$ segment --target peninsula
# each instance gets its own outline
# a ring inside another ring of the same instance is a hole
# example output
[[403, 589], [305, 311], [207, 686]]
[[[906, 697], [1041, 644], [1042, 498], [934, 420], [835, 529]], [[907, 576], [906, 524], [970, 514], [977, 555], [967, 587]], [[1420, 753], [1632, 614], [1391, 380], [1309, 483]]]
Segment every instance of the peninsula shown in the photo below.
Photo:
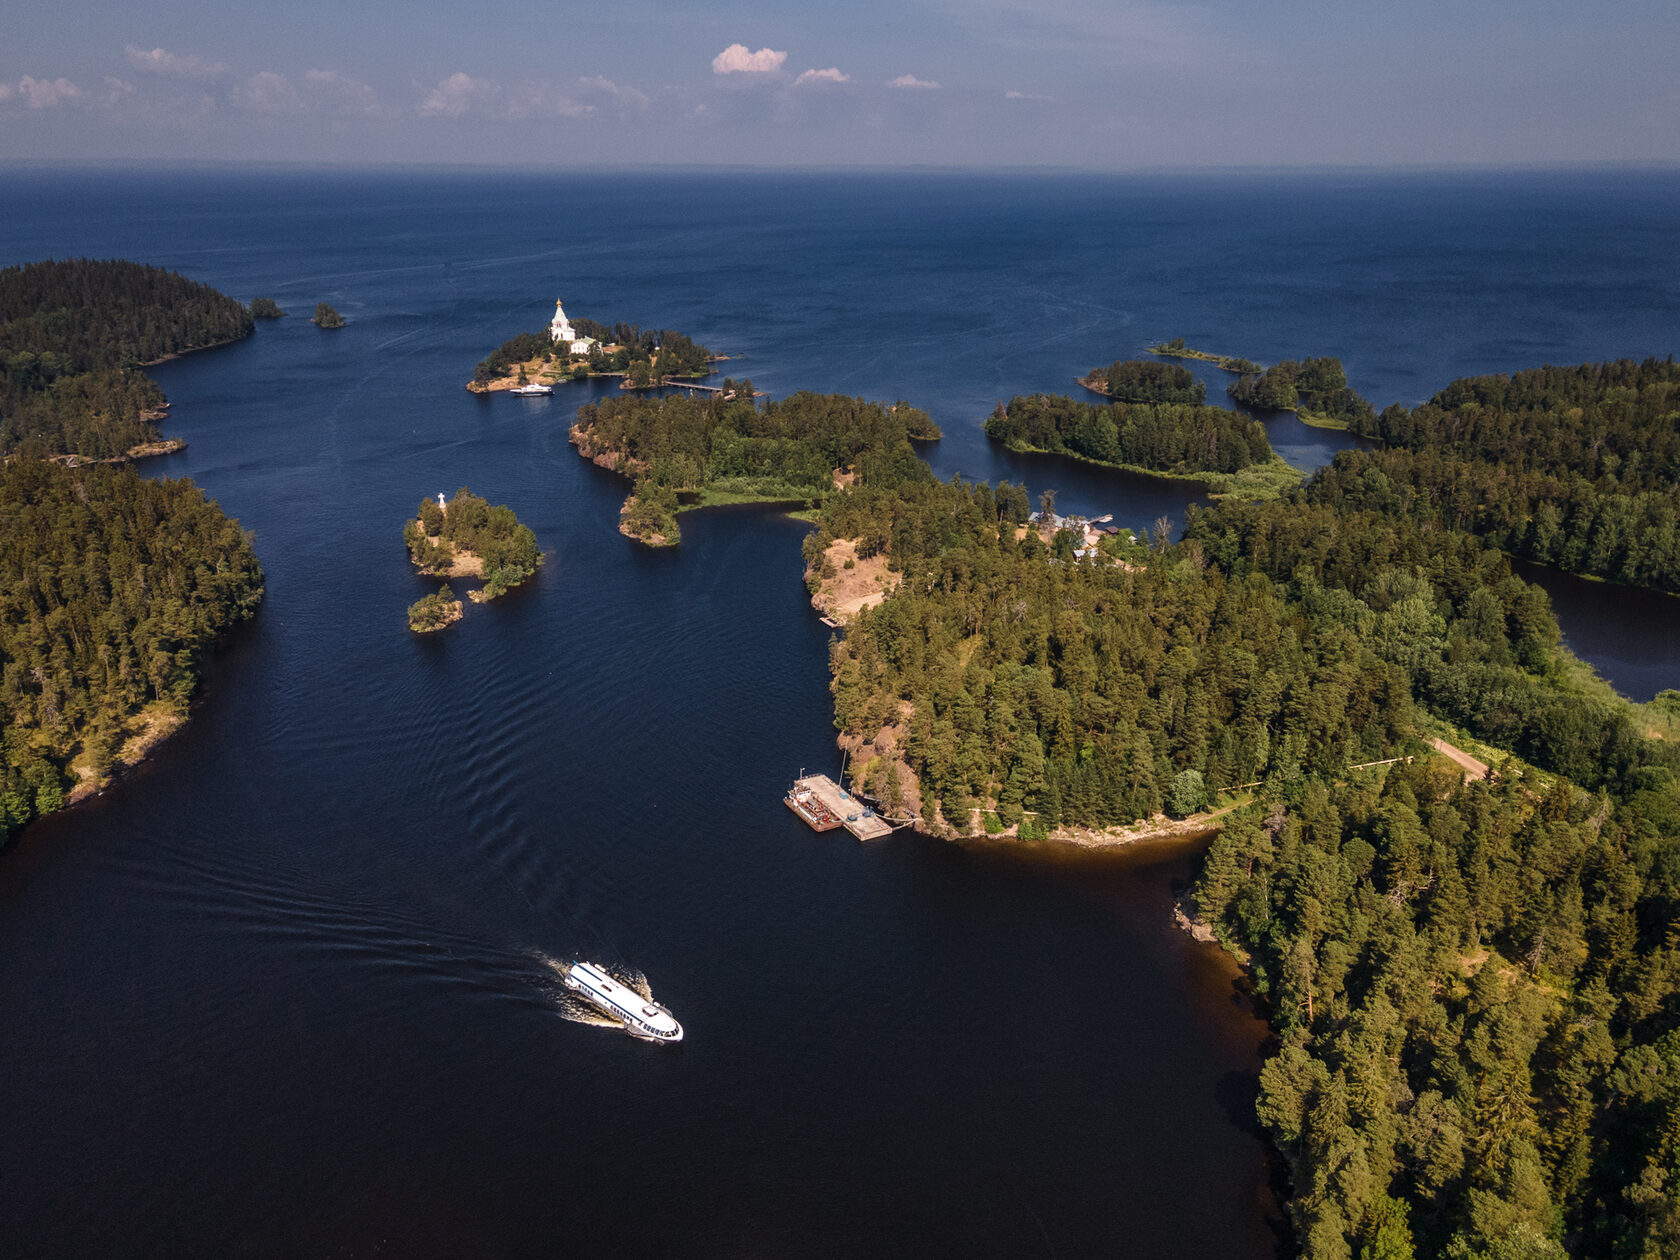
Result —
[[130, 467], [74, 467], [28, 456], [28, 445], [0, 465], [0, 658], [5, 664], [0, 710], [6, 734], [0, 745], [0, 843], [25, 822], [102, 789], [120, 768], [137, 763], [154, 744], [184, 723], [204, 658], [221, 633], [254, 613], [263, 593], [261, 570], [245, 532], [190, 481], [143, 478]]
[[[407, 521], [403, 535], [411, 560], [422, 575], [458, 578], [483, 578], [483, 586], [468, 593], [477, 604], [493, 600], [532, 576], [543, 561], [534, 535], [505, 504], [493, 507], [463, 486], [447, 503], [442, 495], [421, 501], [416, 518]], [[445, 586], [436, 596], [428, 597], [409, 609], [412, 626], [418, 608], [426, 629], [437, 629], [458, 618], [459, 604]], [[438, 622], [444, 604], [455, 604], [457, 616]]]
[[203, 659], [223, 631], [253, 614], [263, 594], [261, 571], [245, 532], [188, 480], [144, 479], [128, 464], [133, 459], [181, 448], [154, 428], [169, 404], [138, 366], [250, 335], [252, 319], [237, 301], [172, 272], [128, 261], [69, 259], [0, 269], [0, 614], [0, 727], [0, 844], [27, 821], [98, 791], [185, 721]]
[[[1307, 1256], [1663, 1254], [1680, 1103], [1673, 1053], [1680, 984], [1672, 964], [1680, 842], [1680, 692], [1637, 706], [1617, 696], [1567, 651], [1543, 591], [1521, 580], [1491, 543], [1490, 506], [1515, 517], [1543, 477], [1576, 477], [1616, 513], [1615, 498], [1673, 494], [1674, 364], [1600, 364], [1456, 382], [1415, 412], [1390, 407], [1378, 420], [1390, 450], [1345, 453], [1298, 491], [1262, 502], [1235, 495], [1191, 513], [1183, 541], [1130, 544], [1125, 556], [1075, 555], [1015, 489], [904, 475], [827, 495], [804, 547], [813, 602], [845, 630], [830, 643], [831, 695], [855, 794], [934, 835], [1107, 844], [1174, 831], [1217, 832], [1189, 897], [1187, 922], [1245, 962], [1279, 1040], [1261, 1075], [1257, 1115], [1292, 1166], [1291, 1215]], [[1038, 398], [999, 415], [1044, 444], [1095, 439], [1102, 407]], [[1203, 416], [1197, 458], [1222, 458], [1248, 430]], [[1154, 415], [1157, 460], [1177, 460], [1180, 428]], [[1497, 466], [1510, 506], [1452, 486], [1492, 487]]]
[[1340, 509], [1378, 512], [1428, 526], [1467, 531], [1520, 558], [1591, 577], [1680, 594], [1680, 367], [1671, 358], [1611, 361], [1457, 380], [1414, 409], [1396, 405], [1355, 418], [1353, 432], [1384, 443], [1382, 450], [1343, 451], [1312, 483], [1313, 500]]
[[155, 425], [169, 408], [162, 391], [138, 367], [250, 336], [254, 321], [240, 302], [165, 269], [119, 260], [72, 259], [24, 264], [0, 270], [0, 456], [24, 451], [74, 464], [102, 461], [118, 462], [178, 450], [184, 443], [164, 440]]
[[757, 402], [750, 382], [725, 382], [723, 392], [700, 399], [676, 397], [627, 397], [582, 406], [569, 438], [584, 458], [631, 479], [632, 489], [621, 511], [619, 529], [625, 536], [651, 546], [675, 545], [681, 540], [677, 518], [680, 511], [732, 503], [769, 502], [812, 508], [840, 489], [894, 484], [904, 476], [932, 477], [914, 450], [914, 442], [937, 440], [941, 433], [926, 413], [901, 402], [888, 406], [851, 397], [800, 392], [780, 401]]
[[482, 393], [516, 390], [530, 384], [548, 385], [595, 376], [620, 376], [624, 389], [647, 389], [702, 380], [714, 371], [713, 364], [725, 359], [674, 330], [643, 330], [637, 325], [621, 323], [610, 326], [585, 318], [569, 319], [559, 300], [548, 328], [512, 337], [478, 365], [468, 391]]

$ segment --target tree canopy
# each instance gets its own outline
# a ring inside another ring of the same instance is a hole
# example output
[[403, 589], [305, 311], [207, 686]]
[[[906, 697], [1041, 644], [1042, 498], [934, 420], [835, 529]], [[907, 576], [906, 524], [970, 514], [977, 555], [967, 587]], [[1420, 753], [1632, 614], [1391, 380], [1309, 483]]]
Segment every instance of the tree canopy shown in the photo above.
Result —
[[1265, 410], [1299, 410], [1342, 427], [1361, 428], [1374, 419], [1375, 413], [1370, 403], [1349, 388], [1343, 364], [1338, 358], [1325, 357], [1282, 361], [1261, 372], [1245, 372], [1227, 389], [1230, 396], [1238, 405]]
[[724, 382], [724, 393], [700, 399], [623, 397], [581, 407], [570, 437], [582, 454], [633, 478], [634, 484], [620, 527], [633, 537], [677, 541], [676, 514], [684, 499], [698, 504], [708, 494], [773, 501], [818, 501], [832, 492], [839, 480], [864, 486], [892, 485], [907, 480], [932, 480], [926, 464], [915, 453], [913, 441], [937, 440], [940, 431], [926, 413], [901, 402], [889, 406], [851, 397], [800, 392], [783, 400], [755, 403], [750, 382]]
[[120, 260], [66, 259], [0, 268], [0, 454], [10, 454], [29, 442], [31, 454], [76, 455], [94, 459], [120, 458], [133, 448], [159, 439], [154, 423], [166, 402], [160, 389], [137, 369], [145, 363], [249, 335], [253, 326], [250, 314], [235, 300], [168, 270]]
[[[1231, 816], [1206, 856], [1194, 905], [1251, 966], [1279, 1039], [1262, 1072], [1259, 1117], [1293, 1165], [1292, 1215], [1309, 1258], [1669, 1256], [1680, 1235], [1680, 698], [1634, 707], [1590, 680], [1562, 646], [1546, 597], [1478, 538], [1401, 514], [1346, 508], [1304, 491], [1193, 512], [1182, 543], [1083, 557], [1025, 527], [1027, 496], [1016, 487], [910, 480], [830, 496], [805, 550], [816, 582], [834, 539], [855, 539], [857, 556], [883, 556], [900, 581], [830, 645], [835, 714], [860, 789], [936, 830], [1042, 835], [1058, 825], [1108, 825], [1162, 812], [1182, 817], [1236, 787], [1258, 799]], [[1420, 738], [1444, 719], [1506, 753], [1492, 782], [1471, 781]]]
[[1152, 361], [1115, 361], [1110, 367], [1093, 369], [1084, 382], [1098, 391], [1123, 402], [1185, 404], [1198, 407], [1206, 401], [1206, 387], [1189, 370], [1179, 365]]
[[1344, 452], [1310, 484], [1313, 501], [1344, 508], [1364, 508], [1478, 534], [1504, 550], [1536, 562], [1611, 580], [1680, 593], [1680, 371], [1671, 358], [1558, 367], [1455, 381], [1417, 409], [1393, 406], [1355, 426], [1355, 431], [1386, 443], [1381, 451]]
[[518, 521], [512, 509], [504, 505], [493, 506], [463, 485], [444, 509], [433, 499], [422, 499], [415, 518], [405, 523], [404, 538], [412, 559], [423, 573], [447, 572], [454, 562], [456, 550], [470, 552], [481, 560], [485, 585], [474, 597], [480, 600], [494, 599], [533, 575], [543, 560], [533, 532]]
[[52, 462], [13, 458], [0, 468], [0, 711], [5, 715], [4, 761], [0, 768], [0, 838], [34, 816], [59, 807], [70, 784], [69, 765], [77, 757], [98, 777], [109, 765], [129, 719], [154, 701], [182, 711], [195, 688], [203, 655], [220, 632], [254, 612], [263, 592], [261, 571], [246, 534], [189, 480], [146, 480], [129, 468], [67, 468]]

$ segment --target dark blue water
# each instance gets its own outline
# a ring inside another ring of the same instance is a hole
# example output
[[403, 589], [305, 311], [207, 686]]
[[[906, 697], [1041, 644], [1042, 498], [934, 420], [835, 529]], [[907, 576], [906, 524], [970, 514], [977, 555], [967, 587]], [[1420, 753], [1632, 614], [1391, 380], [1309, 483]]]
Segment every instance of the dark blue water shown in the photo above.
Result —
[[[805, 830], [779, 802], [794, 771], [834, 764], [823, 631], [804, 603], [796, 524], [759, 509], [691, 515], [675, 553], [638, 551], [613, 530], [623, 483], [576, 458], [564, 435], [586, 387], [548, 399], [474, 398], [461, 388], [478, 357], [553, 310], [676, 328], [742, 358], [728, 368], [778, 395], [802, 387], [908, 400], [931, 410], [947, 437], [928, 452], [940, 472], [1021, 480], [1138, 527], [1184, 511], [1183, 488], [993, 451], [978, 426], [997, 399], [1050, 388], [1165, 335], [1260, 358], [1333, 352], [1369, 397], [1413, 401], [1460, 373], [1673, 350], [1679, 309], [1673, 176], [1138, 181], [1063, 179], [63, 173], [11, 170], [0, 183], [0, 263], [56, 255], [126, 256], [178, 268], [241, 298], [270, 295], [296, 313], [246, 342], [158, 367], [188, 451], [152, 468], [192, 476], [257, 535], [269, 598], [213, 666], [190, 727], [105, 796], [34, 827], [0, 863], [0, 1251], [26, 1255], [544, 1255], [563, 1249], [723, 1255], [1272, 1255], [1280, 1246], [1265, 1147], [1248, 1117], [1263, 1036], [1222, 957], [1171, 930], [1170, 897], [1195, 868], [1190, 845], [1093, 858], [1023, 858], [900, 836], [871, 847]], [[537, 580], [440, 636], [412, 637], [402, 614], [418, 593], [399, 535], [419, 497], [463, 485], [514, 507], [548, 552]], [[680, 1048], [649, 1047], [561, 1018], [548, 960], [576, 952], [640, 968], [689, 1030]], [[1275, 443], [1305, 467], [1346, 440], [1277, 420]], [[305, 322], [323, 299], [352, 322], [331, 335]]]

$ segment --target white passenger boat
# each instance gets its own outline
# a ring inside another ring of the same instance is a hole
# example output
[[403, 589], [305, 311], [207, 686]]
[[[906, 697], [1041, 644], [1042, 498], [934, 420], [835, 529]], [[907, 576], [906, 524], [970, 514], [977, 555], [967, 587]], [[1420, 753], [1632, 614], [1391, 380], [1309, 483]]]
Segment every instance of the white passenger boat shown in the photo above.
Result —
[[545, 396], [552, 395], [553, 391], [552, 386], [535, 382], [531, 382], [525, 385], [516, 388], [509, 392], [522, 396]]
[[682, 1040], [683, 1030], [669, 1010], [618, 981], [597, 964], [574, 960], [562, 968], [561, 974], [566, 986], [611, 1018], [623, 1024], [632, 1035], [661, 1042], [674, 1042]]

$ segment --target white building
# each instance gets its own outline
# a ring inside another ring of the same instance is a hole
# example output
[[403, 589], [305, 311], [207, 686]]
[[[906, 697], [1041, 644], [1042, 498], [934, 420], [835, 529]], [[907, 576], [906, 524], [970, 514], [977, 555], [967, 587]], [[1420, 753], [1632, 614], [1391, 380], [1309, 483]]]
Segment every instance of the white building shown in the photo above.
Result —
[[556, 310], [549, 327], [552, 342], [574, 355], [586, 355], [599, 343], [594, 339], [577, 335], [564, 312], [561, 300], [557, 299]]

